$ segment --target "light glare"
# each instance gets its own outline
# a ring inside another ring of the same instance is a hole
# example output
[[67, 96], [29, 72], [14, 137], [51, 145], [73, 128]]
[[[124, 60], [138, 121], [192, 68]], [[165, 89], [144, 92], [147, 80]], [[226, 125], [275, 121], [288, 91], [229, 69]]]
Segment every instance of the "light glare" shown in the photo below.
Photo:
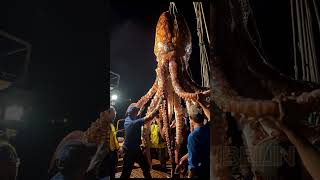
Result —
[[116, 100], [118, 99], [118, 96], [114, 94], [114, 95], [111, 96], [111, 100], [115, 101]]

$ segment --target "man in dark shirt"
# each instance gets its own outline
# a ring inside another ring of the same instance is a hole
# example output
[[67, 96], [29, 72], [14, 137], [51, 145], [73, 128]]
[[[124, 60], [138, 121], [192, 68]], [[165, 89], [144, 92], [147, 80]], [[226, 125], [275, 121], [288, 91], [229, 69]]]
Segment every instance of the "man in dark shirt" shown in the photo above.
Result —
[[188, 163], [189, 177], [192, 178], [197, 177], [207, 179], [209, 178], [210, 168], [210, 127], [208, 123], [205, 125], [203, 124], [204, 120], [204, 116], [202, 111], [201, 108], [197, 107], [196, 105], [192, 105], [191, 107], [190, 105], [189, 111], [190, 121], [194, 128], [193, 132], [189, 134], [188, 139]]
[[162, 97], [157, 106], [153, 112], [147, 116], [142, 118], [138, 118], [139, 107], [137, 107], [135, 103], [131, 104], [128, 108], [127, 112], [127, 116], [125, 119], [124, 127], [125, 131], [125, 137], [123, 147], [124, 152], [124, 156], [123, 163], [124, 163], [122, 173], [120, 178], [129, 178], [133, 168], [134, 164], [134, 162], [137, 162], [142, 170], [145, 177], [148, 178], [152, 178], [150, 172], [147, 159], [143, 155], [143, 153], [140, 147], [141, 141], [141, 127], [146, 123], [152, 120], [157, 114], [159, 108], [162, 101]]

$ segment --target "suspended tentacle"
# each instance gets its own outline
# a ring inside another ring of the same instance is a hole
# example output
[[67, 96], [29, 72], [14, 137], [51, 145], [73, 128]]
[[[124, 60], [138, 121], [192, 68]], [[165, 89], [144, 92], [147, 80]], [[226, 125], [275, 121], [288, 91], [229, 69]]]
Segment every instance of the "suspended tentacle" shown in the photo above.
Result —
[[172, 58], [169, 63], [169, 70], [172, 83], [174, 90], [178, 96], [183, 98], [186, 99], [197, 100], [198, 98], [198, 93], [189, 93], [184, 91], [179, 81], [178, 74], [178, 66], [176, 62]]
[[[172, 83], [168, 83], [167, 86], [167, 91], [168, 95], [167, 100], [168, 108], [167, 106], [168, 110], [168, 119], [169, 123], [171, 123], [173, 119], [171, 118], [173, 118], [174, 110], [174, 99], [175, 93], [171, 84]], [[167, 79], [167, 82], [169, 82], [169, 79]]]
[[203, 87], [199, 85], [195, 82], [194, 81], [190, 76], [187, 70], [186, 69], [182, 71], [184, 83], [188, 86], [195, 92], [204, 92], [210, 90], [210, 88], [204, 87]]
[[[150, 138], [149, 133], [150, 135], [150, 129], [152, 121], [147, 122], [149, 123], [144, 124], [144, 128], [145, 130], [143, 132], [143, 141], [145, 145], [149, 145], [150, 143]], [[151, 113], [156, 107], [160, 99], [160, 96], [158, 91], [154, 96], [147, 110], [147, 115]], [[147, 151], [149, 151], [148, 149]]]
[[[144, 124], [143, 129], [144, 127], [143, 134], [143, 143], [145, 146], [144, 153], [147, 158], [149, 163], [149, 167], [151, 168], [152, 167], [152, 163], [150, 151], [150, 146], [149, 146], [151, 142], [150, 141], [150, 130], [152, 121], [147, 122], [149, 123]], [[147, 110], [147, 112], [146, 114], [148, 115], [153, 112], [153, 111], [156, 107], [160, 99], [160, 97], [159, 92], [156, 92]]]
[[164, 100], [161, 108], [162, 113], [163, 125], [165, 138], [167, 145], [169, 155], [171, 162], [174, 162], [174, 160], [173, 156], [171, 143], [170, 138], [169, 124], [167, 116], [166, 108], [168, 107], [166, 107], [167, 103], [166, 100]]
[[156, 107], [156, 106], [158, 103], [160, 99], [160, 93], [158, 90], [158, 93], [157, 91], [151, 101], [150, 105], [148, 107], [147, 111], [147, 115], [151, 113]]
[[162, 66], [156, 69], [158, 80], [159, 91], [162, 97], [164, 97], [164, 99], [162, 103], [161, 109], [163, 125], [165, 138], [167, 145], [169, 155], [171, 162], [174, 162], [173, 155], [170, 142], [170, 138], [169, 123], [167, 113], [167, 93], [166, 89], [167, 85], [166, 80], [166, 71], [165, 66]]
[[157, 82], [157, 80], [156, 80], [153, 85], [146, 94], [142, 97], [140, 99], [137, 103], [137, 106], [140, 108], [144, 107], [145, 105], [152, 97], [157, 91], [158, 87]]
[[290, 77], [284, 75], [271, 68], [263, 63], [256, 60], [257, 58], [250, 57], [249, 59], [248, 57], [248, 70], [256, 77], [260, 79], [261, 84], [263, 87], [268, 89], [274, 96], [278, 96], [281, 94], [285, 94], [290, 95], [294, 92], [297, 96], [298, 95], [304, 92], [309, 92], [315, 89], [320, 88], [320, 85], [315, 83], [297, 80], [295, 80]]
[[214, 89], [213, 96], [215, 102], [223, 111], [227, 112], [242, 113], [248, 116], [252, 116], [254, 117], [268, 115], [275, 115], [279, 114], [278, 107], [277, 103], [272, 101], [268, 100], [261, 101], [248, 98], [239, 97], [236, 91], [231, 87], [222, 71], [220, 69], [219, 59], [217, 59], [212, 63], [211, 74], [212, 79], [211, 84], [212, 89]]
[[[279, 109], [278, 105], [275, 101], [269, 100], [260, 100], [248, 98], [240, 97], [236, 92], [230, 85], [225, 77], [218, 64], [218, 60], [217, 58], [212, 69], [212, 80], [211, 84], [213, 89], [214, 87], [213, 97], [218, 106], [226, 112], [232, 112], [241, 114], [245, 114], [246, 116], [253, 117], [267, 116], [270, 115], [276, 117], [279, 115]], [[314, 111], [315, 106], [320, 100], [320, 90], [314, 90], [314, 91], [307, 93], [302, 94], [296, 97], [291, 97], [296, 100], [297, 104], [306, 112], [310, 112]]]
[[179, 97], [176, 95], [175, 94], [174, 101], [174, 107], [176, 127], [176, 143], [179, 147], [180, 146], [182, 142], [182, 138], [183, 122], [184, 124], [183, 119], [183, 110], [181, 105], [181, 101]]
[[162, 138], [166, 140], [166, 129], [164, 124], [165, 124], [163, 117], [164, 116], [163, 113], [164, 113], [163, 110], [162, 105], [159, 109], [159, 117], [157, 117], [161, 120], [160, 121], [162, 124], [159, 125], [160, 130], [160, 134]]

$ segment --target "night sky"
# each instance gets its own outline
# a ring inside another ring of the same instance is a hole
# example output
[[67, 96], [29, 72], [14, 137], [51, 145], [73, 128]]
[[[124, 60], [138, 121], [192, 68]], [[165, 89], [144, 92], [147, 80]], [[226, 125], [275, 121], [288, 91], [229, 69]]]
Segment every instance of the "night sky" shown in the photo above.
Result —
[[[0, 28], [24, 40], [29, 42], [33, 45], [28, 84], [25, 88], [32, 94], [33, 108], [32, 115], [25, 122], [26, 126], [20, 130], [15, 142], [19, 154], [22, 160], [20, 173], [21, 179], [46, 179], [48, 161], [58, 142], [65, 133], [75, 129], [85, 129], [99, 116], [99, 112], [107, 108], [109, 103], [108, 72], [108, 43], [107, 33], [108, 29], [107, 8], [106, 2], [102, 0], [93, 2], [74, 0], [63, 1], [51, 0], [30, 0], [26, 1], [12, 0], [1, 0], [0, 5]], [[49, 123], [53, 120], [62, 121], [65, 116], [71, 121], [63, 126], [55, 126]]]

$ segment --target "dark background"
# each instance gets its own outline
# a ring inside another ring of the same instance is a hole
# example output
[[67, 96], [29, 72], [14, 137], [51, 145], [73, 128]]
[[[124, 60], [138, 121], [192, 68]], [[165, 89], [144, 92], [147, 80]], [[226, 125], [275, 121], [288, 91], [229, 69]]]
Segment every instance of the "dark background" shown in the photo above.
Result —
[[[75, 129], [84, 130], [99, 116], [99, 112], [107, 108], [109, 103], [108, 74], [108, 67], [109, 63], [107, 28], [108, 21], [107, 14], [107, 2], [102, 0], [89, 1], [71, 0], [30, 0], [26, 1], [16, 0], [1, 0], [0, 5], [0, 28], [32, 44], [32, 54], [28, 82], [24, 89], [32, 97], [28, 105], [32, 107], [32, 114], [28, 117], [20, 128], [18, 134], [13, 143], [16, 147], [21, 160], [20, 174], [18, 179], [46, 179], [49, 160], [57, 144], [66, 133]], [[66, 124], [61, 123], [64, 118], [69, 119]], [[57, 124], [52, 124], [51, 120], [61, 121]]]
[[[294, 65], [293, 44], [291, 14], [290, 5], [290, 1], [266, 0], [257, 1], [255, 0], [250, 0], [253, 9], [253, 13], [255, 17], [260, 33], [265, 54], [271, 64], [272, 64], [276, 67], [282, 72], [294, 78]], [[319, 49], [320, 45], [320, 35], [314, 11], [314, 8], [311, 1], [309, 1], [312, 15], [312, 20], [314, 24], [313, 30], [315, 41], [315, 49]], [[318, 58], [320, 55], [320, 51], [316, 51]], [[298, 65], [300, 69], [302, 65]], [[319, 2], [315, 1], [317, 2], [319, 8]], [[301, 69], [299, 73], [302, 74]], [[297, 36], [296, 39], [297, 42]]]

